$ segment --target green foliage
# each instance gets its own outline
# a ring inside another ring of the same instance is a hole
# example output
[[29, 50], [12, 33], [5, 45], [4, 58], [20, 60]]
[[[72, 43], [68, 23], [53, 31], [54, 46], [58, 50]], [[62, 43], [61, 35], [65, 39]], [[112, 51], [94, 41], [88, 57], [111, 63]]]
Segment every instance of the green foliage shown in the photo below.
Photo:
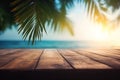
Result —
[[[55, 31], [62, 31], [65, 29], [66, 29], [71, 33], [69, 34], [74, 35], [72, 23], [67, 17], [66, 15], [67, 13], [67, 9], [72, 8], [70, 7], [74, 5], [74, 1], [81, 3], [85, 2], [84, 3], [88, 13], [88, 16], [95, 22], [101, 22], [105, 25], [107, 20], [105, 15], [100, 12], [100, 10], [105, 12], [109, 9], [107, 8], [112, 6], [114, 10], [115, 9], [118, 9], [120, 6], [120, 1], [118, 0], [6, 0], [2, 1], [4, 0], [0, 1], [0, 31], [4, 31], [6, 28], [10, 27], [14, 24], [18, 24], [19, 30], [18, 28], [18, 33], [21, 33], [23, 37], [24, 40], [28, 39], [30, 43], [30, 41], [32, 41], [32, 45], [35, 41], [36, 40], [41, 40], [42, 36], [44, 36], [44, 33], [47, 33], [46, 27], [51, 26], [51, 30], [52, 29]], [[107, 5], [107, 7], [104, 7], [104, 5]], [[59, 4], [59, 9], [58, 7]], [[46, 24], [47, 22], [47, 26]]]
[[[100, 4], [100, 2], [101, 0], [98, 0], [98, 5], [97, 2], [95, 2], [95, 0], [85, 0], [86, 8], [87, 8], [88, 15], [91, 18], [91, 20], [93, 20], [94, 22], [98, 22], [98, 23], [106, 24], [107, 19], [105, 15], [100, 12], [100, 10], [105, 11], [106, 10], [106, 8], [103, 8], [102, 4]], [[92, 15], [94, 15], [92, 16]], [[97, 1], [97, 0], [96, 1]]]
[[110, 6], [113, 7], [113, 11], [119, 8], [120, 6], [120, 0], [104, 0], [106, 5], [107, 5], [108, 8]]
[[[17, 24], [18, 22], [19, 27], [18, 31], [20, 34], [21, 32], [23, 36], [23, 40], [24, 38], [26, 41], [27, 37], [29, 41], [32, 41], [32, 45], [36, 39], [41, 39], [41, 36], [42, 38], [44, 32], [48, 32], [46, 30], [46, 25], [45, 27], [46, 21], [49, 25], [48, 26], [52, 23], [52, 27], [55, 31], [58, 30], [63, 30], [64, 28], [68, 28], [66, 29], [70, 31], [69, 32], [73, 35], [73, 31], [71, 23], [66, 16], [66, 7], [68, 4], [69, 3], [73, 2], [69, 0], [60, 0], [61, 7], [59, 8], [61, 9], [57, 9], [56, 6], [57, 6], [55, 2], [55, 0], [29, 0], [19, 1], [19, 0], [14, 2], [11, 4], [15, 7], [11, 10], [15, 13], [15, 19]], [[60, 29], [57, 29], [58, 28]]]
[[0, 1], [0, 33], [4, 32], [7, 28], [11, 28], [12, 25], [15, 24], [14, 21], [14, 19], [11, 12], [10, 11], [9, 0], [8, 2], [4, 1]]

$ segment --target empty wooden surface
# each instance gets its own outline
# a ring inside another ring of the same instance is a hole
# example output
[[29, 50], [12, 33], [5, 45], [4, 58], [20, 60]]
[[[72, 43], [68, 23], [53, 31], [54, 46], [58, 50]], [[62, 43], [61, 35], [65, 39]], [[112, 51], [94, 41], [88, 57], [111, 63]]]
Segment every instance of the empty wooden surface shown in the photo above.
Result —
[[120, 69], [120, 50], [118, 49], [0, 49], [0, 69]]

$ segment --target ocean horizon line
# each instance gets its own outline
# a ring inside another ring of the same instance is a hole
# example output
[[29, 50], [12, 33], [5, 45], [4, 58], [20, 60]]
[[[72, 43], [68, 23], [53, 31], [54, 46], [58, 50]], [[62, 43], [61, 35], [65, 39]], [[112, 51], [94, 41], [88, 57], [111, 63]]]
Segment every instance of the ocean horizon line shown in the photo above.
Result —
[[60, 41], [56, 40], [47, 40], [37, 41], [33, 44], [30, 43], [29, 45], [28, 41], [26, 41], [20, 40], [22, 41], [18, 40], [9, 40], [5, 41], [3, 40], [1, 41], [0, 42], [0, 49], [7, 48], [59, 48], [57, 49], [62, 48], [62, 49], [66, 48], [64, 49], [69, 48], [69, 49], [72, 48], [83, 48], [98, 47], [108, 47], [110, 46], [106, 46], [106, 42], [96, 42], [92, 41], [94, 42], [86, 41], [76, 41], [72, 40], [74, 41], [70, 41], [62, 40], [63, 41], [59, 40]]

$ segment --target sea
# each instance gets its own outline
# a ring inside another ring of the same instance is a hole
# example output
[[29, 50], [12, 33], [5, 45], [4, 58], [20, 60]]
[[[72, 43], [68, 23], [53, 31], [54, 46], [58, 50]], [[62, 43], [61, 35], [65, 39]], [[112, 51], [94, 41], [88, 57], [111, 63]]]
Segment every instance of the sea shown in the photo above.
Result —
[[33, 48], [38, 49], [36, 48], [40, 49], [38, 48], [44, 49], [49, 48], [47, 49], [51, 48], [55, 48], [60, 49], [58, 48], [63, 49], [67, 49], [65, 48], [69, 49], [73, 48], [71, 49], [76, 48], [85, 48], [98, 47], [98, 48], [105, 47], [106, 46], [106, 42], [105, 44], [102, 42], [103, 43], [99, 42], [95, 42], [81, 41], [35, 41], [35, 43], [33, 44], [29, 44], [28, 41], [17, 41], [11, 40], [13, 41], [0, 41], [0, 49], [13, 48], [25, 48], [23, 49], [28, 48]]

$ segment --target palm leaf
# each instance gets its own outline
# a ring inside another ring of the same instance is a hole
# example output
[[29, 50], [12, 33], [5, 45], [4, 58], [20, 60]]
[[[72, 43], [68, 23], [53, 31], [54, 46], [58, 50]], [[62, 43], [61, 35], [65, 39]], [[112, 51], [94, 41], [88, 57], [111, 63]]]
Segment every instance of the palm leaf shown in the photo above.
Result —
[[60, 30], [63, 30], [64, 28], [68, 29], [71, 34], [73, 34], [72, 26], [69, 20], [67, 19], [66, 14], [66, 6], [68, 6], [68, 3], [72, 4], [72, 0], [66, 0], [64, 1], [60, 0], [61, 5], [62, 5], [60, 9], [60, 10], [56, 8], [57, 4], [56, 6], [55, 0], [34, 0], [36, 1], [31, 0], [27, 0], [21, 1], [19, 0], [14, 2], [11, 4], [15, 7], [11, 10], [15, 13], [16, 23], [18, 23], [19, 27], [18, 32], [22, 34], [24, 40], [28, 39], [30, 43], [30, 41], [32, 41], [32, 45], [36, 39], [37, 40], [41, 39], [41, 36], [42, 38], [44, 32], [46, 32], [47, 33], [45, 24], [48, 23], [48, 26], [50, 23], [52, 27], [56, 32], [58, 29], [57, 30], [58, 26]]
[[[108, 20], [106, 16], [107, 15], [105, 15], [100, 11], [105, 11], [103, 12], [107, 11], [105, 7], [104, 8], [102, 4], [100, 4], [100, 0], [96, 1], [97, 0], [85, 0], [86, 7], [88, 15], [91, 19], [93, 21], [98, 23], [102, 23], [103, 24], [101, 25], [106, 25]], [[104, 27], [105, 27], [106, 26], [104, 26]]]
[[10, 1], [5, 2], [7, 1], [0, 1], [0, 33], [3, 33], [6, 29], [11, 28], [12, 28], [12, 25], [16, 23], [14, 23], [14, 18], [12, 12], [11, 14], [10, 9], [11, 9], [9, 3]]

